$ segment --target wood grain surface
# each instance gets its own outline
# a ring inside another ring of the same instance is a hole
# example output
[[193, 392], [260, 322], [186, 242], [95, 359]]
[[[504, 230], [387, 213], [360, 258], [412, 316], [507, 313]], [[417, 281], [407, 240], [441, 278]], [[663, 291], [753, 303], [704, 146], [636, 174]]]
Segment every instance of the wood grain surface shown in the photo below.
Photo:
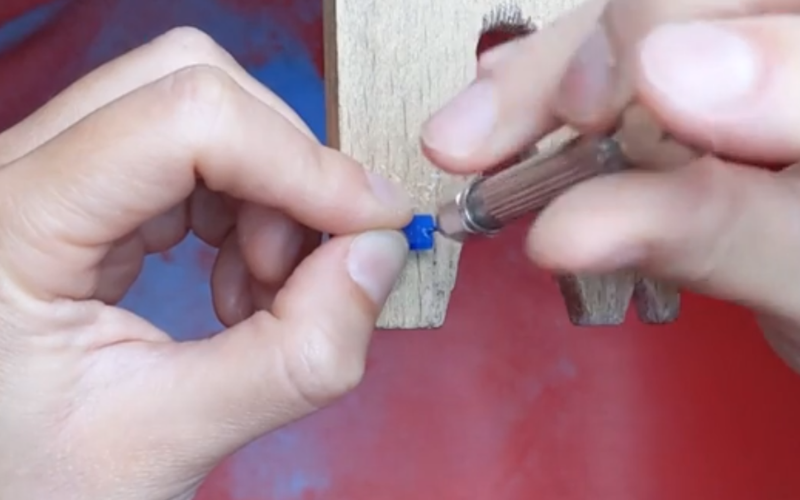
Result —
[[[414, 198], [419, 212], [431, 212], [466, 180], [445, 174], [428, 163], [421, 151], [419, 137], [421, 126], [427, 118], [472, 81], [476, 74], [476, 47], [482, 33], [500, 25], [546, 25], [579, 4], [581, 0], [519, 0], [512, 2], [497, 0], [409, 0], [393, 2], [374, 0], [325, 0], [323, 4], [328, 143], [364, 163], [369, 168], [403, 184]], [[671, 288], [640, 278], [633, 272], [603, 276], [567, 276], [558, 278], [571, 321], [584, 326], [622, 323], [634, 293], [640, 317], [647, 322], [669, 322], [677, 312], [678, 296]], [[403, 275], [383, 311], [378, 323], [378, 328], [407, 329], [440, 327], [444, 322], [451, 293], [456, 281], [461, 244], [439, 238], [433, 251], [412, 254]], [[555, 135], [542, 142], [542, 148], [552, 147], [568, 136]]]
[[[433, 168], [422, 155], [419, 142], [420, 127], [426, 119], [473, 80], [476, 73], [476, 48], [481, 32], [506, 19], [541, 24], [550, 21], [578, 2], [559, 0], [525, 0], [513, 4], [497, 0], [409, 0], [390, 2], [375, 0], [324, 0], [324, 11], [328, 143], [363, 162], [367, 167], [402, 183], [414, 197], [420, 212], [430, 212], [463, 181]], [[380, 328], [437, 328], [444, 322], [451, 291], [455, 284], [461, 247], [458, 243], [438, 239], [435, 251], [412, 255], [399, 284], [385, 307], [379, 322]]]

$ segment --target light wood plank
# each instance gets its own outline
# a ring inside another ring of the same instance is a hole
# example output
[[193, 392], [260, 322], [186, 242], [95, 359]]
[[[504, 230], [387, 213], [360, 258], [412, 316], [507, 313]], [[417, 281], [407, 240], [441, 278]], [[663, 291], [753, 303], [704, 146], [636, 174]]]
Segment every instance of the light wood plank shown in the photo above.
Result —
[[[531, 23], [541, 27], [579, 4], [581, 0], [436, 0], [383, 1], [379, 0], [324, 0], [325, 57], [328, 143], [364, 163], [369, 168], [402, 183], [414, 197], [420, 212], [430, 212], [466, 180], [447, 175], [432, 167], [421, 153], [418, 134], [426, 119], [473, 80], [476, 73], [476, 46], [482, 32], [499, 24]], [[434, 251], [412, 255], [398, 285], [383, 311], [378, 324], [379, 328], [436, 328], [444, 323], [451, 293], [456, 281], [461, 245], [440, 238]], [[564, 278], [561, 282], [573, 321], [582, 324], [602, 324], [621, 322], [635, 287], [635, 279], [630, 273], [612, 276]], [[645, 291], [654, 289], [643, 284], [638, 289]], [[642, 305], [664, 302], [642, 300]]]
[[[530, 20], [538, 24], [553, 20], [565, 9], [575, 5], [578, 1], [519, 1], [516, 5], [500, 0], [411, 0], [397, 1], [369, 0], [324, 0], [325, 19], [326, 85], [328, 108], [328, 140], [330, 145], [360, 160], [368, 167], [404, 184], [414, 197], [420, 212], [430, 212], [462, 182], [433, 168], [421, 154], [418, 136], [421, 126], [428, 117], [473, 80], [476, 73], [475, 49], [483, 29], [498, 20]], [[461, 249], [459, 244], [440, 239], [434, 252], [412, 255], [398, 286], [390, 298], [379, 320], [380, 328], [427, 328], [440, 326], [445, 320], [448, 302], [456, 280], [458, 262]]]

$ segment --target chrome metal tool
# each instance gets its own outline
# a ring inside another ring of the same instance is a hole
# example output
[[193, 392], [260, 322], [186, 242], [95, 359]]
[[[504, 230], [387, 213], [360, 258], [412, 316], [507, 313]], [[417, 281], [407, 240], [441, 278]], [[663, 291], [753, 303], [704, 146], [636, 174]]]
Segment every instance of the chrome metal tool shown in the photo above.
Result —
[[479, 176], [466, 185], [453, 199], [440, 207], [437, 214], [437, 230], [443, 235], [453, 240], [462, 241], [469, 235], [492, 235], [517, 218], [541, 209], [573, 185], [596, 176], [620, 171], [630, 167], [619, 140], [610, 136], [577, 136], [549, 154], [533, 156], [497, 173], [485, 176]]

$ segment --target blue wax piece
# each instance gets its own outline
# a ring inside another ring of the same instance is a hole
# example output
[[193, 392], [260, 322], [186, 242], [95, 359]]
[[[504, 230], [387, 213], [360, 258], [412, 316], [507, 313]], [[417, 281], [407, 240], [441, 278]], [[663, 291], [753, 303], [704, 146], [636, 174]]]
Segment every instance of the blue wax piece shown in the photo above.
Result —
[[419, 214], [414, 216], [411, 222], [403, 230], [409, 243], [410, 250], [417, 251], [431, 250], [434, 246], [434, 236], [436, 229], [436, 223], [434, 217], [428, 214]]

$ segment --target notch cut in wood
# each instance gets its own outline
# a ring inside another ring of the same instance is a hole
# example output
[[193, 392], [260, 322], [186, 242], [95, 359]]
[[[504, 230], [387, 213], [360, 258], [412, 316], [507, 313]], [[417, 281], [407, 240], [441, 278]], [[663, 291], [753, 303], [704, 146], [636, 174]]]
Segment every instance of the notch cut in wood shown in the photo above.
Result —
[[[466, 179], [450, 176], [431, 166], [421, 153], [418, 134], [425, 120], [471, 82], [476, 76], [476, 45], [482, 33], [504, 22], [546, 24], [580, 4], [580, 0], [519, 0], [513, 3], [502, 0], [409, 0], [394, 2], [374, 0], [325, 0], [323, 4], [328, 143], [361, 162], [368, 168], [403, 184], [415, 199], [419, 212], [431, 212]], [[439, 327], [444, 322], [451, 293], [456, 281], [460, 244], [438, 237], [434, 251], [413, 254], [378, 321], [378, 328], [413, 329]], [[630, 276], [573, 277], [562, 286], [571, 311], [585, 311], [575, 314], [573, 320], [583, 324], [615, 322], [625, 310], [636, 285]], [[664, 304], [670, 301], [646, 299], [641, 304]], [[658, 287], [641, 285], [643, 291]]]

